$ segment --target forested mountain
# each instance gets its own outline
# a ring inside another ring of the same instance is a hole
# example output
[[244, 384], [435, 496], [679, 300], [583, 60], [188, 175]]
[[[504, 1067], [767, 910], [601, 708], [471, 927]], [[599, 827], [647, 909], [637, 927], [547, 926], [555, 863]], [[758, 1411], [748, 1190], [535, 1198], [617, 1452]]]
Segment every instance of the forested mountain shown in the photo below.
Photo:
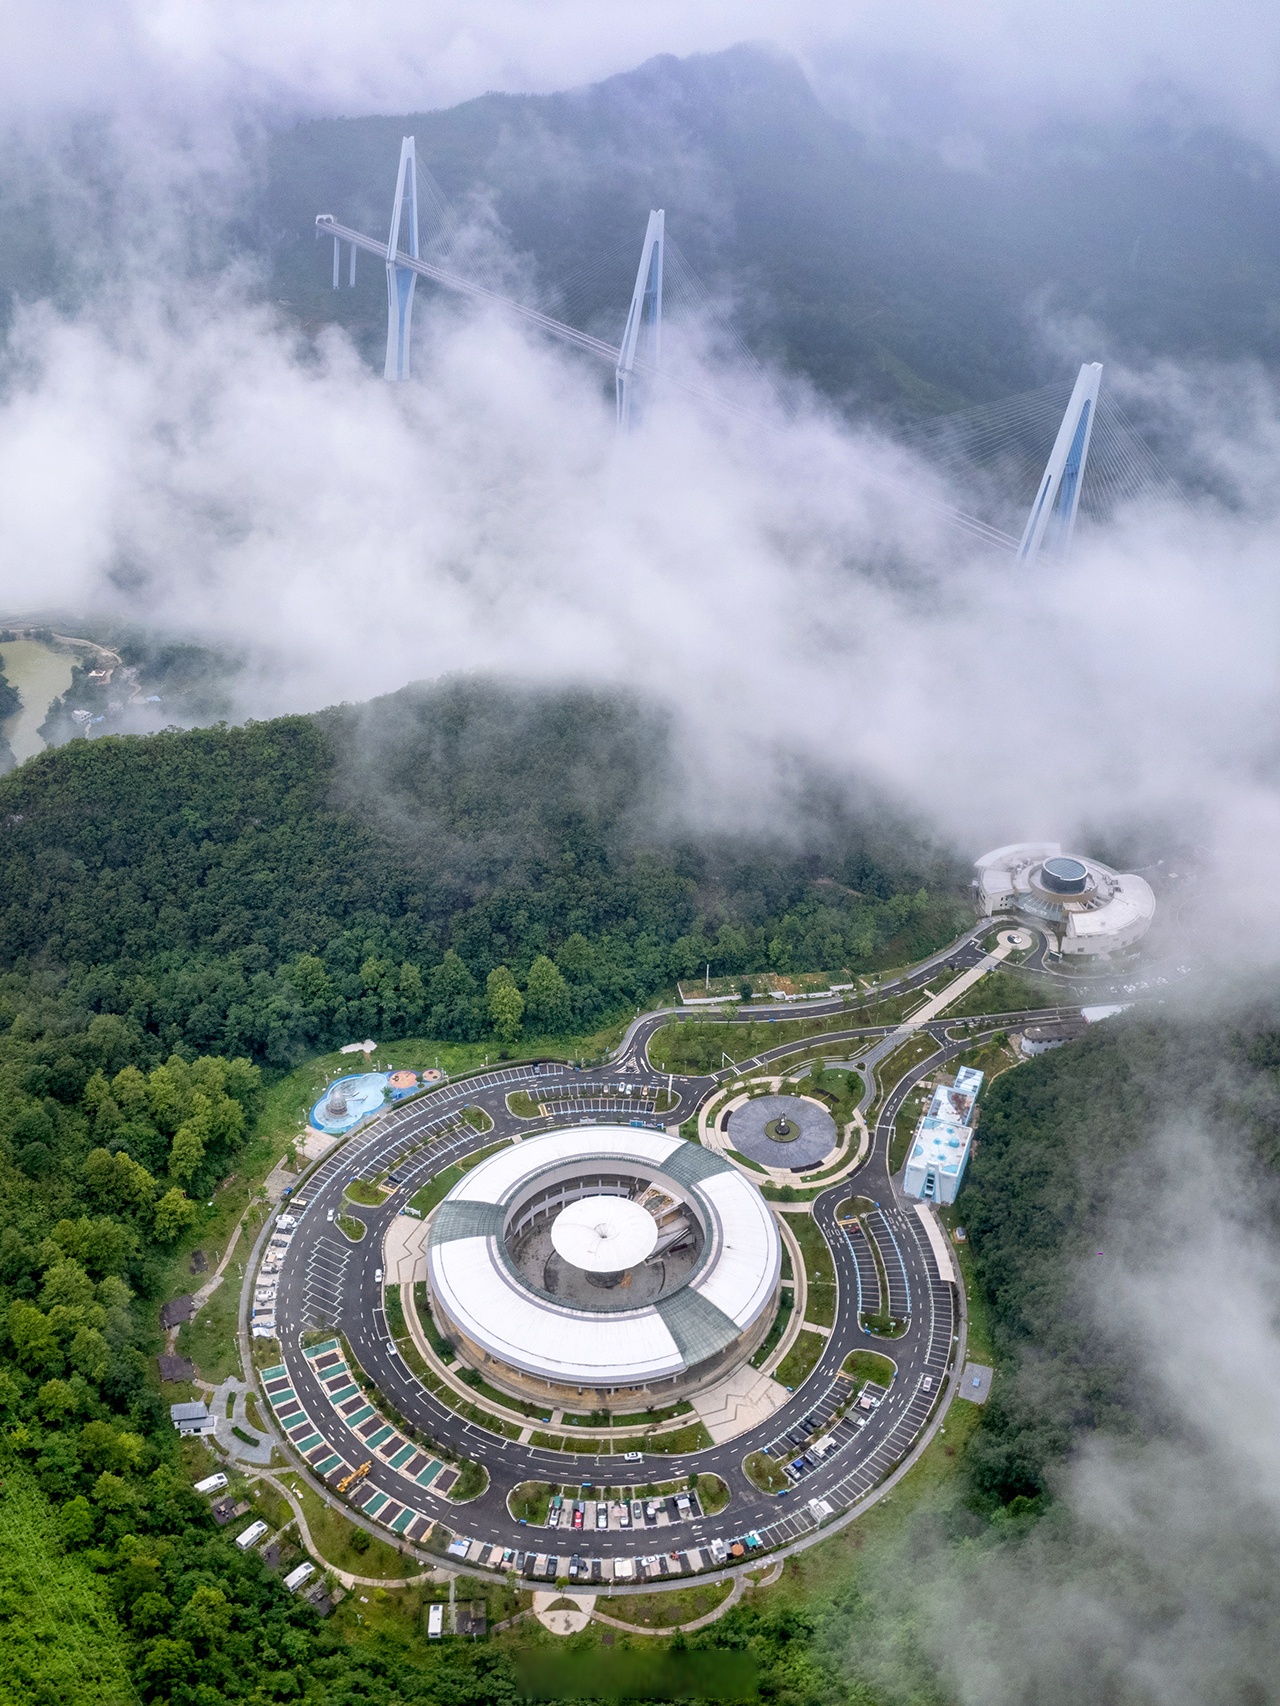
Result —
[[491, 94], [446, 111], [306, 123], [268, 143], [257, 209], [240, 240], [274, 261], [273, 294], [312, 327], [333, 318], [353, 326], [379, 360], [385, 325], [384, 278], [375, 260], [362, 256], [355, 291], [331, 292], [329, 246], [314, 242], [314, 215], [325, 211], [378, 237], [387, 231], [401, 135], [415, 134], [420, 157], [456, 208], [488, 219], [523, 261], [504, 283], [614, 342], [622, 329], [649, 207], [665, 207], [669, 234], [754, 348], [854, 405], [925, 415], [1064, 377], [1061, 357], [1048, 355], [1040, 330], [1046, 316], [1088, 317], [1098, 336], [1078, 357], [1280, 357], [1280, 172], [1272, 159], [1225, 133], [1164, 122], [1042, 125], [1028, 133], [984, 135], [950, 151], [865, 136], [823, 107], [796, 63], [763, 47], [743, 46], [715, 55], [659, 59], [589, 88], [548, 96]]
[[[794, 61], [763, 46], [741, 46], [719, 54], [658, 59], [593, 86], [546, 96], [491, 94], [444, 111], [304, 122], [247, 149], [250, 188], [213, 184], [184, 238], [186, 263], [207, 274], [237, 257], [267, 265], [262, 293], [313, 332], [333, 319], [351, 326], [380, 365], [385, 323], [384, 276], [374, 257], [362, 257], [355, 291], [330, 291], [330, 246], [314, 241], [314, 215], [328, 211], [380, 237], [387, 232], [400, 138], [408, 132], [453, 206], [499, 240], [469, 244], [468, 262], [614, 342], [621, 333], [649, 207], [666, 208], [669, 234], [756, 352], [803, 373], [841, 402], [912, 416], [988, 399], [1061, 378], [1072, 362], [1050, 351], [1040, 332], [1045, 318], [1086, 319], [1098, 332], [1079, 356], [1276, 359], [1280, 352], [1280, 172], [1272, 158], [1226, 132], [1172, 119], [1048, 123], [962, 136], [941, 147], [866, 135], [825, 108]], [[61, 133], [58, 157], [14, 136], [0, 168], [0, 320], [19, 302], [86, 300], [112, 271], [121, 172], [109, 130], [84, 122]]]
[[958, 918], [959, 872], [908, 834], [897, 851], [888, 821], [856, 820], [815, 793], [796, 820], [806, 833], [790, 846], [698, 839], [682, 831], [666, 797], [675, 780], [663, 722], [641, 706], [584, 693], [537, 694], [477, 681], [404, 691], [372, 705], [246, 726], [69, 743], [0, 780], [0, 1013], [12, 1018], [38, 991], [75, 1027], [103, 1013], [124, 1016], [160, 1058], [176, 1048], [250, 1057], [278, 1067], [352, 1036], [423, 1034], [465, 1040], [493, 1034], [488, 979], [503, 967], [523, 991], [531, 1035], [588, 1030], [712, 963], [718, 975], [766, 969], [862, 969], [911, 958], [949, 937]]

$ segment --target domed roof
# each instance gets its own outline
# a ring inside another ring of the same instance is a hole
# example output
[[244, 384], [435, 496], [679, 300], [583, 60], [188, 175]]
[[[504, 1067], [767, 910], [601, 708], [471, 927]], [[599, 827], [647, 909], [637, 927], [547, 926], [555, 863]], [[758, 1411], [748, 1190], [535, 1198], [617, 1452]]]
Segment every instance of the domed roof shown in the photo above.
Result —
[[1085, 864], [1077, 858], [1064, 855], [1057, 855], [1047, 859], [1042, 863], [1040, 875], [1043, 886], [1052, 892], [1066, 895], [1083, 893], [1088, 884], [1089, 873]]

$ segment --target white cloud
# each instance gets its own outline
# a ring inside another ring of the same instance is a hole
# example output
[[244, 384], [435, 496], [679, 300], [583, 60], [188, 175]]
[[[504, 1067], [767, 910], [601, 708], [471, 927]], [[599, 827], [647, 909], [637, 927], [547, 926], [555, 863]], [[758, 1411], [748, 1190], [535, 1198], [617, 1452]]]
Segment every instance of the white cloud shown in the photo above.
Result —
[[929, 508], [941, 486], [901, 451], [810, 406], [786, 415], [746, 379], [721, 372], [705, 378], [742, 399], [749, 415], [718, 418], [672, 396], [635, 440], [616, 446], [604, 374], [528, 340], [506, 320], [423, 305], [419, 379], [397, 388], [374, 378], [337, 331], [311, 349], [228, 279], [168, 303], [144, 284], [74, 321], [33, 310], [15, 331], [15, 380], [0, 407], [0, 596], [4, 603], [100, 605], [254, 649], [259, 665], [248, 708], [261, 712], [357, 699], [451, 671], [478, 670], [636, 686], [677, 709], [702, 772], [702, 809], [757, 813], [793, 753], [849, 779], [871, 777], [966, 846], [1156, 820], [1195, 842], [1218, 881], [1201, 886], [1215, 934], [1246, 956], [1275, 952], [1269, 848], [1280, 844], [1273, 738], [1277, 707], [1274, 477], [1278, 404], [1266, 381], [1252, 372], [1218, 384], [1251, 403], [1231, 442], [1210, 406], [1203, 441], [1236, 477], [1238, 508], [1136, 512], [1080, 540], [1071, 565], [1027, 571], [977, 552]]
[[901, 123], [904, 91], [918, 90], [917, 122], [932, 125], [939, 92], [980, 112], [1065, 108], [1086, 112], [1129, 99], [1135, 89], [1164, 90], [1275, 144], [1280, 16], [1256, 0], [1192, 0], [1154, 8], [1144, 0], [1083, 0], [1067, 17], [1032, 0], [919, 0], [889, 9], [870, 0], [711, 0], [694, 8], [668, 0], [623, 0], [606, 8], [573, 0], [476, 0], [427, 8], [397, 0], [321, 0], [305, 7], [292, 0], [55, 0], [4, 0], [0, 19], [6, 51], [0, 70], [0, 96], [9, 112], [143, 109], [189, 115], [194, 105], [238, 111], [397, 112], [447, 105], [493, 89], [546, 92], [622, 71], [653, 54], [714, 51], [745, 39], [768, 39], [797, 54], [865, 120], [889, 112]]

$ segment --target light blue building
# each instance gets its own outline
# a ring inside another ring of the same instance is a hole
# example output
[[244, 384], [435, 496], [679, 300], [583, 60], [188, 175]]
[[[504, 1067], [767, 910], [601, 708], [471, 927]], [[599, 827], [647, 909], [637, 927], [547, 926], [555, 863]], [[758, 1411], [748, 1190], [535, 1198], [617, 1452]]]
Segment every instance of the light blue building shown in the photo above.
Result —
[[973, 1115], [984, 1074], [968, 1067], [959, 1069], [952, 1085], [939, 1085], [917, 1128], [904, 1172], [903, 1185], [905, 1195], [946, 1205], [955, 1201], [971, 1149]]

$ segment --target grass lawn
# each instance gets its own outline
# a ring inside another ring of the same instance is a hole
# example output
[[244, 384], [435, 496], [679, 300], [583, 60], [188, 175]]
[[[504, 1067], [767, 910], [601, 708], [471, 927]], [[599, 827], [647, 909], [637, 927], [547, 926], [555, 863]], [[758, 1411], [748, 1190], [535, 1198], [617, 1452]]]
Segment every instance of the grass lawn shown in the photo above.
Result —
[[336, 1217], [335, 1224], [352, 1243], [359, 1243], [367, 1233], [366, 1223], [355, 1217], [340, 1213]]
[[509, 1494], [507, 1500], [508, 1509], [514, 1519], [536, 1524], [545, 1524], [554, 1489], [552, 1484], [534, 1481], [526, 1481], [518, 1484]]
[[803, 1329], [787, 1355], [774, 1373], [773, 1378], [793, 1389], [798, 1388], [813, 1370], [822, 1354], [826, 1341], [823, 1336]]
[[712, 1582], [674, 1591], [645, 1595], [624, 1595], [602, 1599], [601, 1608], [609, 1617], [643, 1627], [670, 1628], [693, 1621], [715, 1610], [732, 1593], [732, 1583]]
[[836, 1213], [837, 1219], [851, 1219], [874, 1210], [876, 1203], [871, 1199], [861, 1195], [855, 1195], [842, 1201], [837, 1208]]
[[867, 1380], [888, 1388], [896, 1374], [896, 1366], [891, 1359], [875, 1352], [859, 1350], [849, 1354], [843, 1365], [843, 1372], [851, 1376], [854, 1382], [855, 1394]]
[[464, 1503], [481, 1495], [488, 1488], [489, 1476], [483, 1466], [469, 1460], [463, 1463], [458, 1477], [448, 1494], [449, 1499], [455, 1503]]
[[452, 1345], [441, 1334], [432, 1316], [426, 1282], [415, 1282], [413, 1300], [418, 1320], [433, 1352], [442, 1363], [450, 1366], [456, 1359], [456, 1353]]
[[385, 1200], [388, 1193], [375, 1183], [357, 1178], [345, 1187], [344, 1196], [351, 1201], [360, 1205], [375, 1208], [380, 1206]]
[[[194, 1362], [201, 1377], [216, 1384], [231, 1375], [238, 1375], [241, 1371], [237, 1339], [238, 1313], [241, 1279], [236, 1271], [238, 1264], [234, 1259], [220, 1284], [194, 1319], [180, 1326], [177, 1343], [178, 1352]], [[246, 1253], [253, 1246], [245, 1244]]]
[[802, 1250], [808, 1283], [808, 1297], [804, 1319], [820, 1326], [833, 1326], [836, 1318], [837, 1292], [833, 1257], [821, 1230], [810, 1214], [795, 1214], [788, 1217], [788, 1224]]
[[403, 1556], [390, 1544], [370, 1535], [366, 1551], [352, 1541], [356, 1533], [364, 1533], [326, 1503], [296, 1475], [286, 1474], [280, 1477], [282, 1483], [290, 1486], [300, 1500], [310, 1533], [323, 1560], [350, 1573], [374, 1577], [394, 1578], [416, 1574], [421, 1567], [414, 1559]]
[[705, 1515], [713, 1515], [726, 1508], [730, 1501], [730, 1493], [727, 1485], [719, 1476], [712, 1474], [701, 1474], [697, 1477], [696, 1492]]
[[952, 1006], [944, 1010], [948, 1019], [969, 1016], [1031, 1010], [1048, 1005], [1049, 1001], [1030, 979], [1007, 970], [993, 969], [987, 973]]
[[744, 1470], [749, 1480], [760, 1490], [771, 1493], [779, 1493], [789, 1485], [787, 1478], [779, 1464], [763, 1452], [752, 1452], [745, 1461]]

